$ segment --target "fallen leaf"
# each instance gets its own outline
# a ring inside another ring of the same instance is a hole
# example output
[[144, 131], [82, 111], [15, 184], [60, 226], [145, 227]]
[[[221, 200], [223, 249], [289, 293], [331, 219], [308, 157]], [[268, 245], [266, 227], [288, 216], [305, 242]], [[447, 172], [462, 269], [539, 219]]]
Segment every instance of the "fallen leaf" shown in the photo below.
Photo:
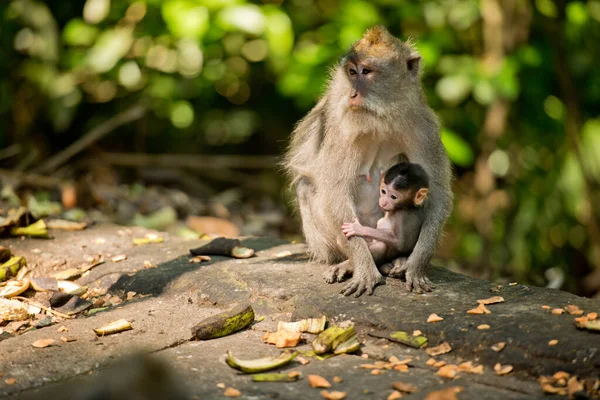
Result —
[[490, 325], [486, 324], [480, 324], [482, 325], [478, 325], [477, 328], [479, 330], [486, 330], [490, 329]]
[[189, 262], [194, 263], [200, 263], [204, 261], [210, 261], [212, 260], [210, 256], [204, 255], [197, 255], [199, 256], [194, 256], [189, 259]]
[[310, 360], [301, 356], [297, 356], [296, 359], [301, 365], [305, 365], [311, 362], [310, 361]]
[[584, 391], [584, 387], [583, 383], [578, 380], [577, 377], [572, 377], [568, 380], [567, 387], [567, 391], [570, 398], [575, 398], [575, 393]]
[[262, 340], [270, 344], [275, 344], [279, 348], [293, 347], [297, 346], [302, 334], [301, 332], [291, 332], [283, 330], [280, 330], [276, 332], [267, 332], [263, 335]]
[[336, 383], [340, 383], [344, 380], [342, 378], [338, 376], [334, 376], [333, 380], [335, 384]]
[[479, 374], [479, 375], [483, 374], [484, 367], [482, 366], [484, 365], [479, 365], [473, 368], [469, 371], [467, 372], [474, 374]]
[[137, 293], [138, 292], [132, 291], [128, 291], [126, 297], [127, 301], [129, 301], [133, 299]]
[[467, 314], [473, 315], [490, 314], [491, 314], [491, 311], [485, 307], [486, 306], [482, 303], [481, 302], [478, 306], [478, 307], [471, 309], [467, 311]]
[[288, 251], [284, 251], [273, 254], [273, 257], [280, 258], [284, 257], [288, 257], [288, 256], [292, 255], [291, 251], [287, 250]]
[[563, 314], [565, 311], [565, 310], [558, 308], [556, 308], [552, 310], [552, 314], [559, 315]]
[[404, 364], [400, 364], [402, 365], [398, 365], [394, 366], [394, 370], [396, 371], [403, 372], [407, 372], [409, 370], [409, 366]]
[[433, 358], [430, 358], [426, 363], [427, 366], [433, 366], [436, 362], [437, 361]]
[[241, 396], [241, 392], [238, 390], [232, 387], [227, 387], [224, 392], [223, 394], [227, 397], [237, 397]]
[[446, 365], [447, 364], [446, 361], [440, 360], [442, 361], [439, 361], [435, 362], [433, 366], [436, 368], [440, 368]]
[[505, 342], [500, 342], [491, 346], [491, 349], [496, 352], [500, 352], [501, 351], [505, 348], [506, 344]]
[[328, 400], [341, 400], [346, 398], [346, 392], [337, 391], [333, 391], [329, 392], [329, 391], [324, 390], [320, 392], [320, 393], [322, 397]]
[[316, 388], [327, 388], [331, 387], [331, 384], [324, 378], [321, 376], [312, 374], [307, 376], [307, 378], [311, 387]]
[[217, 383], [216, 385], [218, 388], [225, 389], [226, 386], [225, 383]]
[[551, 308], [551, 307], [547, 305], [543, 305], [542, 308], [548, 310]]
[[437, 373], [438, 376], [449, 379], [453, 379], [456, 377], [457, 373], [457, 366], [452, 364], [451, 365], [447, 365], [440, 368]]
[[62, 341], [66, 343], [75, 341], [78, 340], [74, 337], [68, 336], [63, 336], [59, 339]]
[[514, 368], [510, 365], [506, 365], [502, 366], [500, 363], [496, 363], [494, 367], [494, 370], [496, 374], [501, 376], [504, 375], [509, 374], [513, 369]]
[[577, 305], [568, 305], [564, 307], [567, 312], [572, 315], [580, 315], [584, 313], [584, 311], [580, 309]]
[[500, 303], [505, 301], [503, 297], [499, 296], [495, 296], [485, 299], [477, 300], [478, 303], [486, 305]]
[[552, 341], [551, 339], [548, 343], [549, 346], [556, 346], [554, 345], [558, 344], [558, 340], [554, 339]]
[[9, 385], [13, 385], [17, 382], [15, 378], [9, 378], [5, 380], [5, 383]]
[[442, 321], [443, 319], [443, 318], [434, 313], [433, 313], [428, 317], [427, 322], [429, 323]]
[[396, 400], [401, 398], [404, 396], [398, 391], [393, 391], [387, 398], [387, 400]]
[[121, 255], [117, 255], [111, 258], [111, 261], [116, 263], [127, 259], [127, 255], [123, 254], [119, 254]]
[[458, 366], [458, 369], [459, 371], [468, 372], [473, 368], [473, 365], [471, 361], [467, 361], [469, 362], [464, 362]]
[[153, 268], [157, 268], [157, 266], [152, 264], [150, 261], [146, 260], [144, 262], [144, 267], [147, 269]]
[[378, 369], [373, 369], [372, 371], [371, 369], [371, 374], [374, 375], [380, 375], [382, 372], [382, 370]]
[[125, 319], [118, 319], [120, 320], [113, 321], [99, 328], [94, 329], [95, 333], [100, 336], [108, 335], [128, 330], [133, 329], [130, 323]]
[[68, 330], [68, 328], [64, 326], [62, 326], [58, 328], [57, 331], [58, 332], [67, 332]]
[[594, 312], [590, 312], [592, 313], [588, 313], [586, 317], [589, 319], [587, 320], [596, 320], [598, 316], [598, 313]]
[[55, 343], [55, 340], [53, 339], [40, 339], [32, 343], [32, 346], [36, 348], [44, 348], [50, 346]]
[[412, 393], [417, 392], [420, 390], [414, 385], [409, 383], [399, 382], [393, 382], [392, 385], [395, 390], [406, 393]]
[[570, 378], [570, 374], [568, 372], [562, 371], [558, 371], [551, 377], [555, 380], [559, 380], [563, 379], [566, 380]]
[[414, 330], [412, 334], [414, 336], [421, 336], [422, 334], [423, 333], [419, 330]]
[[426, 349], [427, 354], [432, 357], [436, 356], [450, 352], [452, 348], [448, 342], [444, 342], [440, 344], [440, 345]]
[[457, 394], [463, 391], [465, 388], [458, 386], [454, 387], [447, 387], [441, 390], [432, 392], [428, 394], [425, 400], [458, 400]]

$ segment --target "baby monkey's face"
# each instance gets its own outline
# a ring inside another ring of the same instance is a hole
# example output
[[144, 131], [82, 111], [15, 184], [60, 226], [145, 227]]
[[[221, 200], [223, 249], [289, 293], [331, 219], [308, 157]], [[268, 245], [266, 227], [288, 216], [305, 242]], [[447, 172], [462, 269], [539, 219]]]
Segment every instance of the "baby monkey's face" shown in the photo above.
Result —
[[383, 182], [380, 185], [380, 190], [379, 205], [381, 209], [385, 212], [393, 211], [399, 208], [405, 207], [407, 205], [412, 205], [412, 200], [411, 191], [408, 189], [403, 190], [399, 190], [393, 189], [391, 185], [388, 185]]

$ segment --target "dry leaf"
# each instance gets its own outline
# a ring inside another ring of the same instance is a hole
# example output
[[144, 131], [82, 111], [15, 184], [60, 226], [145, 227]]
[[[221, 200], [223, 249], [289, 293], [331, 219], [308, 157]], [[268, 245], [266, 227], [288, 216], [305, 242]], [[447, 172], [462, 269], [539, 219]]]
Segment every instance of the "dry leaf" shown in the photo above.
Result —
[[421, 336], [422, 334], [423, 333], [419, 330], [414, 330], [412, 334], [414, 336]]
[[558, 340], [554, 339], [552, 341], [551, 339], [548, 343], [549, 346], [556, 346], [554, 345], [558, 344]]
[[401, 372], [407, 372], [409, 369], [408, 365], [402, 364], [400, 365], [398, 365], [394, 366], [394, 370]]
[[580, 315], [584, 313], [584, 311], [580, 309], [577, 305], [568, 305], [564, 307], [567, 312], [572, 315]]
[[288, 377], [291, 378], [295, 378], [300, 376], [300, 372], [296, 371], [292, 371], [288, 373]]
[[192, 257], [189, 260], [189, 262], [194, 263], [200, 263], [204, 261], [211, 261], [211, 257], [206, 255], [200, 255]]
[[373, 369], [371, 372], [372, 375], [379, 375], [383, 372], [379, 369]]
[[57, 331], [58, 332], [67, 332], [68, 330], [68, 328], [64, 326], [62, 326], [58, 328]]
[[70, 336], [66, 337], [68, 336], [63, 336], [59, 339], [62, 341], [66, 343], [68, 342], [72, 342], [78, 340], [75, 338]]
[[307, 378], [311, 387], [316, 388], [327, 388], [331, 387], [331, 384], [324, 378], [318, 375], [312, 375], [312, 374], [307, 376]]
[[32, 343], [32, 346], [36, 348], [44, 348], [50, 346], [55, 343], [55, 340], [53, 339], [40, 339]]
[[433, 313], [428, 317], [427, 322], [429, 323], [434, 322], [438, 322], [443, 320], [443, 318], [434, 313]]
[[457, 394], [463, 391], [465, 388], [458, 386], [454, 387], [448, 387], [441, 390], [432, 392], [428, 394], [425, 400], [458, 400]]
[[567, 387], [567, 391], [570, 398], [574, 398], [575, 393], [579, 392], [584, 391], [584, 387], [583, 383], [578, 380], [577, 377], [572, 377], [568, 380]]
[[471, 361], [467, 361], [469, 362], [464, 362], [458, 366], [458, 370], [460, 371], [469, 372], [473, 367], [473, 365]]
[[500, 303], [505, 301], [503, 297], [499, 296], [495, 296], [485, 299], [477, 300], [478, 303], [486, 305]]
[[496, 352], [500, 352], [501, 351], [505, 348], [506, 344], [505, 342], [500, 342], [491, 346], [491, 349]]
[[474, 374], [479, 374], [479, 375], [483, 374], [484, 367], [482, 366], [484, 365], [479, 365], [473, 368], [469, 371], [467, 372]]
[[467, 311], [467, 314], [473, 315], [490, 314], [491, 314], [491, 311], [485, 307], [486, 306], [482, 303], [481, 303], [475, 308]]
[[279, 258], [291, 256], [292, 255], [291, 251], [287, 250], [288, 251], [284, 251], [273, 254], [273, 257]]
[[486, 324], [480, 324], [482, 325], [478, 325], [477, 328], [479, 330], [486, 330], [490, 329], [490, 325]]
[[562, 379], [566, 380], [570, 378], [570, 374], [564, 371], [558, 371], [551, 377], [555, 380], [558, 380]]
[[506, 365], [502, 366], [500, 363], [496, 363], [494, 367], [494, 370], [496, 374], [501, 376], [510, 373], [513, 369], [514, 368], [510, 365]]
[[297, 356], [296, 359], [301, 365], [305, 365], [311, 362], [310, 361], [310, 360], [306, 358], [301, 356]]
[[398, 391], [393, 391], [387, 398], [387, 400], [396, 400], [401, 398], [404, 396]]
[[334, 376], [333, 380], [335, 384], [336, 383], [340, 383], [344, 380], [342, 378], [338, 376]]
[[9, 385], [13, 385], [17, 382], [15, 378], [9, 378], [5, 380], [5, 383]]
[[144, 267], [147, 269], [153, 268], [157, 268], [157, 266], [152, 264], [150, 261], [146, 260], [144, 262]]
[[551, 307], [547, 305], [543, 305], [542, 308], [548, 310], [551, 308]]
[[433, 358], [430, 358], [426, 363], [427, 366], [433, 366], [436, 362], [437, 361]]
[[128, 291], [126, 297], [127, 301], [129, 301], [133, 299], [137, 293], [138, 292], [132, 291]]
[[283, 330], [280, 330], [276, 332], [267, 332], [263, 335], [262, 340], [270, 344], [275, 344], [279, 348], [293, 347], [297, 346], [302, 334], [301, 332], [291, 332]]
[[392, 385], [395, 390], [406, 393], [412, 393], [417, 392], [420, 390], [414, 385], [409, 383], [399, 382], [393, 382]]
[[226, 385], [223, 383], [217, 383], [216, 385], [218, 388], [225, 389]]
[[426, 349], [427, 354], [432, 357], [447, 353], [451, 351], [452, 347], [446, 342], [444, 342], [440, 344], [440, 345]]
[[440, 360], [442, 361], [435, 362], [433, 366], [436, 368], [440, 368], [446, 365], [447, 364], [446, 361]]
[[227, 397], [237, 397], [241, 396], [241, 392], [238, 390], [232, 387], [227, 387], [224, 392], [223, 394]]
[[111, 258], [111, 261], [116, 263], [127, 259], [127, 255], [123, 254], [119, 254], [121, 255], [117, 255]]
[[451, 364], [453, 365], [447, 365], [440, 368], [437, 373], [438, 376], [449, 379], [453, 379], [455, 378], [457, 373], [457, 369], [456, 365]]
[[341, 400], [346, 398], [346, 392], [337, 391], [333, 391], [329, 392], [329, 391], [324, 390], [320, 392], [320, 393], [322, 397], [328, 400]]
[[552, 310], [552, 314], [558, 315], [563, 314], [565, 310], [558, 308], [556, 308]]

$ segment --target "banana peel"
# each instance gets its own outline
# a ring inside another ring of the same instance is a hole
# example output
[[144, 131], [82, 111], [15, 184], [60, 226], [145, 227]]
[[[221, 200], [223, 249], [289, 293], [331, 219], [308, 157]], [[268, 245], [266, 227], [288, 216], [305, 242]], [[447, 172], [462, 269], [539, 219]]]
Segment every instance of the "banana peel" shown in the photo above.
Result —
[[12, 227], [9, 233], [13, 236], [25, 236], [35, 238], [43, 238], [48, 239], [50, 238], [46, 224], [43, 220], [39, 220], [34, 223], [24, 227]]
[[192, 327], [192, 334], [194, 338], [201, 340], [207, 340], [220, 337], [225, 336], [243, 329], [252, 323], [255, 317], [254, 311], [250, 305], [240, 304], [226, 311], [205, 319]]
[[343, 344], [357, 336], [356, 332], [353, 326], [348, 328], [344, 328], [337, 326], [332, 326], [319, 334], [319, 336], [312, 342], [312, 346], [316, 354], [321, 355], [330, 351], [334, 351]]
[[25, 258], [20, 256], [13, 256], [6, 262], [0, 266], [0, 282], [8, 279], [17, 275], [19, 270], [27, 265]]
[[293, 382], [299, 379], [301, 375], [297, 371], [293, 371], [288, 373], [266, 373], [256, 374], [251, 377], [254, 382]]
[[369, 336], [388, 339], [388, 340], [404, 344], [417, 349], [423, 347], [428, 341], [427, 337], [422, 335], [414, 336], [408, 332], [400, 331], [391, 332], [381, 331], [376, 331], [372, 332], [368, 332]]
[[12, 257], [12, 253], [10, 249], [6, 247], [2, 246], [0, 246], [0, 263], [3, 263], [7, 261]]
[[8, 281], [5, 286], [0, 289], [0, 297], [6, 298], [10, 298], [21, 294], [27, 290], [30, 286], [30, 280], [26, 278], [18, 280], [14, 279]]
[[94, 329], [94, 332], [99, 336], [103, 336], [121, 332], [124, 331], [133, 329], [130, 323], [125, 319], [121, 319], [109, 323], [99, 328]]
[[296, 352], [284, 352], [277, 357], [267, 357], [250, 360], [243, 360], [236, 358], [228, 349], [227, 354], [226, 363], [231, 367], [246, 373], [258, 373], [274, 369], [282, 366], [288, 363], [299, 354]]
[[290, 332], [304, 332], [308, 333], [317, 334], [321, 333], [325, 329], [326, 321], [327, 321], [326, 316], [323, 316], [319, 318], [309, 318], [294, 322], [286, 322], [280, 321], [278, 324], [278, 331], [284, 330]]

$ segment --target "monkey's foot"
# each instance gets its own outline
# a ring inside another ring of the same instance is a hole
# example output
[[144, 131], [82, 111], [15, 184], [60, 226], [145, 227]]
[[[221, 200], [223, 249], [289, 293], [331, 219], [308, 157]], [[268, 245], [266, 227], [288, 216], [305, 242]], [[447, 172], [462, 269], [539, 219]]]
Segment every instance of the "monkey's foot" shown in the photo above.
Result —
[[394, 267], [389, 272], [388, 276], [396, 278], [406, 277], [405, 287], [408, 292], [413, 291], [420, 294], [424, 292], [431, 292], [435, 287], [426, 276], [426, 268], [420, 269], [410, 268], [410, 265], [406, 262], [406, 258], [400, 258], [394, 261]]
[[341, 292], [344, 296], [348, 296], [352, 294], [354, 297], [358, 297], [365, 293], [368, 295], [372, 295], [376, 285], [383, 282], [383, 278], [381, 274], [375, 269], [371, 270], [366, 273], [360, 274], [355, 274], [352, 280], [345, 286]]
[[392, 263], [388, 263], [384, 264], [378, 268], [379, 272], [384, 276], [390, 276], [390, 272], [393, 270], [394, 264]]
[[331, 283], [342, 282], [346, 276], [350, 276], [354, 273], [354, 268], [352, 264], [347, 260], [343, 262], [332, 266], [331, 266], [329, 270], [325, 275], [325, 279], [327, 283]]

